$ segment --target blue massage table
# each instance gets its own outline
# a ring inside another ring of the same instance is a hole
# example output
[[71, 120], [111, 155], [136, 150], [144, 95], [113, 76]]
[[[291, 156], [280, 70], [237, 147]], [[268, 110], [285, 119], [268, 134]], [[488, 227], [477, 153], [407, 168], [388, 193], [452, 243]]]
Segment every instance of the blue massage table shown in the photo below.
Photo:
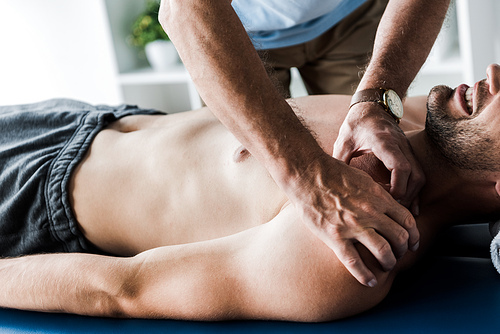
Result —
[[386, 333], [500, 333], [500, 274], [496, 271], [491, 262], [489, 249], [491, 238], [487, 223], [474, 226], [466, 225], [454, 228], [447, 233], [440, 244], [429, 257], [414, 268], [401, 276], [395, 283], [388, 297], [379, 305], [366, 313], [340, 321], [325, 323], [299, 323], [268, 321], [194, 322], [166, 320], [117, 319], [98, 318], [61, 314], [51, 314], [5, 309], [0, 309], [0, 333], [250, 333]]

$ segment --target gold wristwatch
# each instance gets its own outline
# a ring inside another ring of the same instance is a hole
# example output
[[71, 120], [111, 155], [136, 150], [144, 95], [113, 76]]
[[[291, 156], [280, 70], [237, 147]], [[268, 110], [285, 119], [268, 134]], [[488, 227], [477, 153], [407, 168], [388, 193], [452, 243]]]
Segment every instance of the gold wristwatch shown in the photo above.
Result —
[[375, 102], [379, 104], [395, 119], [398, 124], [403, 116], [403, 105], [401, 100], [398, 94], [394, 90], [390, 89], [380, 88], [375, 89], [370, 89], [362, 90], [357, 92], [352, 96], [351, 103], [349, 109], [353, 106], [358, 103], [365, 102]]

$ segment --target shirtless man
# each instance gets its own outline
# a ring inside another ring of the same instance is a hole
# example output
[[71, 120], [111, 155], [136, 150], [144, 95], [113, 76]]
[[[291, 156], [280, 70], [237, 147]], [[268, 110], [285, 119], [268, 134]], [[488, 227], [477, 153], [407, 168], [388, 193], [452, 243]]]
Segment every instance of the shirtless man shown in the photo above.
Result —
[[[386, 271], [363, 245], [357, 245], [364, 261], [375, 274], [379, 283], [374, 289], [361, 285], [345, 268], [332, 251], [301, 222], [300, 215], [274, 183], [268, 174], [207, 109], [166, 116], [149, 116], [137, 115], [120, 118], [98, 133], [68, 179], [69, 201], [85, 240], [104, 252], [131, 257], [118, 257], [81, 253], [36, 255], [0, 260], [0, 306], [16, 308], [104, 316], [152, 317], [203, 320], [242, 319], [282, 319], [300, 321], [320, 321], [337, 319], [361, 312], [374, 306], [385, 297], [396, 274], [413, 263], [429, 244], [438, 231], [457, 222], [500, 214], [500, 171], [498, 167], [500, 138], [500, 66], [494, 65], [487, 68], [487, 78], [471, 88], [461, 84], [455, 91], [441, 85], [433, 89], [428, 98], [429, 112], [426, 130], [422, 130], [425, 114], [425, 99], [415, 98], [406, 100], [406, 117], [401, 123], [428, 180], [422, 192], [418, 227], [421, 234], [421, 246], [417, 252], [407, 254], [399, 260], [394, 270]], [[325, 116], [333, 104], [343, 111], [351, 99], [341, 96], [315, 96], [293, 100], [294, 107], [325, 150], [333, 147], [331, 130], [340, 128], [342, 117], [334, 119]], [[352, 160], [352, 165], [363, 170], [358, 172], [360, 182], [371, 176], [382, 185], [375, 191], [383, 191], [390, 175], [371, 154]], [[369, 232], [384, 235], [384, 230]], [[384, 208], [388, 216], [392, 208]]]

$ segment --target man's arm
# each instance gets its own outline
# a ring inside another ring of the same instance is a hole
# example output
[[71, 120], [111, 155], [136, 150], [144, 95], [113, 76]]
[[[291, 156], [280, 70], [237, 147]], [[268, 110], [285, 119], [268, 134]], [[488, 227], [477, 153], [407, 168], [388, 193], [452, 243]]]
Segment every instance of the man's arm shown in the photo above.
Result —
[[388, 292], [394, 273], [383, 272], [369, 253], [362, 249], [363, 258], [380, 281], [380, 285], [373, 289], [362, 286], [349, 274], [325, 244], [311, 234], [298, 217], [291, 204], [271, 222], [225, 238], [189, 244], [156, 248], [130, 258], [117, 258], [85, 254], [54, 254], [29, 256], [21, 258], [0, 260], [0, 307], [6, 307], [41, 311], [64, 312], [95, 316], [108, 316], [202, 320], [253, 319], [271, 319], [301, 321], [317, 321], [337, 319], [361, 312], [380, 302]]
[[[395, 90], [400, 97], [404, 97], [409, 86], [425, 61], [440, 30], [450, 1], [446, 0], [390, 0], [378, 28], [371, 61], [356, 91], [381, 87]], [[391, 194], [407, 207], [412, 206], [413, 213], [418, 213], [418, 194], [425, 181], [423, 173], [411, 150], [406, 138], [389, 114], [383, 110], [379, 104], [367, 102], [354, 105], [345, 119], [334, 147], [334, 157], [348, 163], [353, 156], [368, 152], [374, 153], [392, 173], [391, 180]]]
[[0, 291], [0, 307], [12, 308], [50, 312], [63, 312], [97, 316], [118, 316], [125, 313], [120, 301], [126, 299], [133, 288], [127, 289], [125, 278], [131, 276], [131, 268], [125, 259], [86, 254], [43, 254], [16, 258], [0, 259], [0, 283], [3, 287]]
[[405, 96], [406, 91], [425, 61], [441, 28], [449, 6], [450, 0], [404, 0], [394, 1], [390, 0], [380, 23], [375, 40], [373, 56], [357, 90], [378, 87], [389, 87], [396, 91], [401, 97]]
[[238, 139], [268, 170], [277, 183], [300, 210], [305, 222], [317, 236], [331, 248], [350, 272], [363, 284], [372, 286], [376, 284], [375, 276], [362, 261], [354, 245], [358, 241], [365, 245], [386, 269], [390, 269], [396, 264], [396, 258], [418, 242], [418, 233], [413, 216], [367, 176], [328, 156], [296, 117], [290, 107], [273, 86], [251, 42], [228, 0], [211, 1], [207, 0], [163, 0], [160, 9], [160, 21], [176, 46], [202, 97], [211, 110]]

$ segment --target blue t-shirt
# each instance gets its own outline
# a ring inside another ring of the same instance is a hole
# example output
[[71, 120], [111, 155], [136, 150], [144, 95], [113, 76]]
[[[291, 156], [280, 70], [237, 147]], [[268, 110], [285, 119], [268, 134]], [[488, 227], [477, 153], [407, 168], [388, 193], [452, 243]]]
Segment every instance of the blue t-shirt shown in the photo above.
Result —
[[300, 44], [311, 40], [319, 36], [334, 26], [365, 2], [367, 0], [233, 0], [232, 5], [239, 17], [257, 49], [269, 49], [278, 48]]

